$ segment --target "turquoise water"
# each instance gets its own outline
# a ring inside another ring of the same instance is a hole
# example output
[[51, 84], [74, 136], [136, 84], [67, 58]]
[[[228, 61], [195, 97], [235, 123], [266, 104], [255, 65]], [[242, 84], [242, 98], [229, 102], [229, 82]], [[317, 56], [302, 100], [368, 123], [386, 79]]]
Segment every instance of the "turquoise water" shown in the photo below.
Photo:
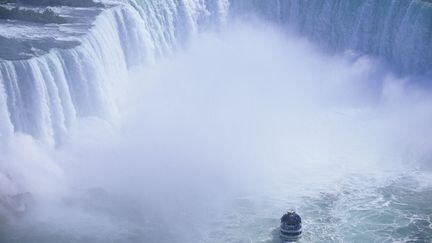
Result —
[[[393, 177], [383, 185], [376, 185], [377, 180], [363, 176], [351, 176], [341, 182], [340, 191], [328, 192], [319, 192], [312, 196], [293, 197], [288, 191], [272, 191], [268, 194], [245, 196], [228, 200], [216, 206], [214, 201], [200, 201], [193, 205], [185, 206], [173, 200], [174, 205], [181, 205], [176, 209], [182, 212], [169, 211], [175, 222], [167, 222], [165, 213], [158, 210], [154, 211], [141, 204], [131, 203], [124, 199], [115, 199], [107, 195], [93, 195], [91, 199], [78, 205], [70, 205], [65, 208], [69, 213], [59, 212], [55, 216], [36, 221], [23, 219], [16, 226], [2, 227], [1, 242], [129, 242], [172, 242], [173, 238], [176, 242], [280, 242], [278, 231], [279, 217], [284, 211], [286, 205], [296, 205], [298, 211], [302, 216], [304, 224], [304, 234], [298, 242], [432, 242], [432, 208], [430, 204], [432, 197], [432, 188], [421, 184], [416, 177], [429, 176], [418, 173], [409, 173]], [[59, 222], [54, 225], [52, 221]]]

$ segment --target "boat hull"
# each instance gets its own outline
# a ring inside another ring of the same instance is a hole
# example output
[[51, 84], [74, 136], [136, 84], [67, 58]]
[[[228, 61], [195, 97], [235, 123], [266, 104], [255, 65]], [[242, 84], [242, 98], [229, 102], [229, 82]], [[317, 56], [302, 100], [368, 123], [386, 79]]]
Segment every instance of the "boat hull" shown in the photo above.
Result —
[[281, 227], [280, 230], [280, 237], [282, 240], [289, 241], [293, 241], [297, 240], [301, 237], [302, 231], [302, 229], [301, 228], [295, 229], [285, 229]]

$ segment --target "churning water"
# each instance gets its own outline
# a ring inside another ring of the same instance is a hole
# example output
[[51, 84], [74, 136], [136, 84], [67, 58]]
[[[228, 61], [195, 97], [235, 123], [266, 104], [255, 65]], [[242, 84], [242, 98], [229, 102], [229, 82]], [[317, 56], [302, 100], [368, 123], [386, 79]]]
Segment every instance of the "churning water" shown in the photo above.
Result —
[[[25, 113], [27, 103], [9, 112], [17, 116], [7, 124], [21, 129], [2, 143], [0, 162], [5, 175], [0, 177], [5, 195], [26, 191], [32, 194], [32, 208], [23, 215], [6, 217], [0, 228], [0, 242], [280, 242], [278, 234], [279, 219], [288, 208], [296, 208], [304, 220], [304, 233], [299, 242], [432, 242], [432, 176], [431, 172], [432, 98], [423, 77], [395, 74], [393, 69], [381, 61], [354, 51], [335, 54], [329, 53], [302, 37], [288, 33], [268, 22], [248, 19], [250, 22], [233, 22], [216, 32], [195, 34], [183, 49], [163, 58], [155, 54], [155, 59], [134, 56], [134, 49], [152, 31], [129, 32], [125, 41], [109, 34], [119, 26], [104, 25], [106, 31], [92, 30], [108, 45], [110, 40], [117, 40], [109, 55], [98, 49], [89, 56], [96, 58], [92, 68], [77, 65], [75, 74], [65, 75], [67, 64], [74, 65], [101, 42], [91, 38], [73, 52], [57, 51], [29, 64], [24, 62], [0, 64], [12, 70], [11, 64], [29, 66], [29, 72], [38, 74], [39, 81], [59, 80], [65, 84], [59, 98], [40, 106], [41, 112]], [[106, 86], [88, 86], [85, 74], [111, 82]], [[162, 48], [147, 41], [145, 54], [171, 52]], [[42, 87], [43, 101], [54, 97], [54, 86]], [[116, 18], [139, 18], [116, 10], [110, 10]], [[166, 48], [174, 44], [167, 33], [163, 42]], [[44, 60], [58, 63], [52, 66], [42, 66]], [[103, 74], [103, 65], [116, 67]], [[90, 112], [97, 111], [110, 116], [98, 116]], [[42, 75], [44, 70], [59, 76]], [[176, 27], [150, 25], [155, 28]], [[80, 81], [71, 84], [67, 78]], [[218, 13], [224, 14], [220, 3]], [[14, 78], [24, 74], [16, 72]], [[93, 90], [97, 97], [90, 95]]]

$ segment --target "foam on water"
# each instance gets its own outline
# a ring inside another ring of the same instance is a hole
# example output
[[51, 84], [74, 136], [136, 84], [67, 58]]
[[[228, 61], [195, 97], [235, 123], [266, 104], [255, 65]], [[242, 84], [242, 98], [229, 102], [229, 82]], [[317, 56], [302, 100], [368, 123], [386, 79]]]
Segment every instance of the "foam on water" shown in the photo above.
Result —
[[[305, 38], [281, 34], [285, 31], [259, 21], [227, 25], [228, 1], [190, 0], [116, 2], [95, 17], [92, 27], [84, 26], [71, 38], [81, 43], [74, 48], [54, 48], [45, 54], [22, 60], [5, 60], [0, 62], [0, 167], [1, 197], [31, 191], [34, 202], [32, 211], [25, 215], [11, 215], [0, 225], [0, 241], [13, 242], [213, 242], [278, 242], [277, 229], [279, 218], [287, 208], [296, 207], [303, 217], [305, 230], [302, 242], [388, 242], [431, 241], [431, 196], [430, 171], [432, 120], [430, 91], [416, 77], [395, 75], [374, 58], [349, 51], [331, 55], [324, 53]], [[316, 9], [326, 24], [338, 11], [328, 11], [328, 5], [313, 4], [281, 6], [278, 1], [268, 0], [257, 7], [293, 13]], [[427, 47], [413, 70], [409, 61], [417, 55], [417, 49], [402, 49], [409, 59], [399, 60], [400, 54], [386, 58], [415, 73], [430, 59]], [[410, 44], [412, 40], [428, 34], [415, 30], [430, 23], [405, 21], [399, 22], [411, 32], [410, 38], [397, 41], [396, 46]], [[410, 18], [412, 12], [429, 14], [422, 8], [412, 7], [401, 19]], [[33, 44], [28, 27], [22, 26], [21, 37]], [[313, 18], [306, 23], [316, 35], [321, 29], [312, 28], [317, 19]], [[395, 1], [382, 3], [381, 7], [391, 6], [398, 13]], [[220, 29], [217, 33], [199, 34], [208, 29]], [[329, 42], [342, 50], [347, 47], [333, 42]], [[414, 6], [430, 6], [414, 0]], [[387, 37], [382, 36], [380, 44], [386, 43]]]
[[[79, 119], [61, 148], [38, 146], [23, 138], [16, 144], [33, 157], [34, 163], [52, 161], [60, 168], [46, 166], [40, 173], [32, 172], [35, 195], [38, 203], [32, 214], [2, 229], [2, 237], [10, 242], [77, 242], [81, 241], [102, 242], [168, 242], [174, 240], [181, 242], [240, 242], [244, 241], [278, 242], [277, 228], [281, 214], [289, 207], [296, 207], [305, 221], [305, 232], [301, 242], [355, 242], [430, 241], [432, 208], [426, 203], [432, 197], [429, 172], [420, 169], [428, 166], [428, 141], [418, 139], [418, 133], [429, 134], [430, 115], [423, 112], [431, 105], [426, 91], [410, 86], [412, 78], [398, 79], [370, 58], [345, 55], [329, 57], [302, 39], [281, 35], [279, 31], [254, 22], [253, 28], [249, 25], [236, 26], [217, 34], [199, 36], [188, 50], [144, 69], [138, 68], [124, 80], [126, 95], [120, 97], [120, 115], [115, 126], [100, 119]], [[19, 158], [15, 152], [8, 157], [19, 163], [30, 160], [26, 156]], [[45, 181], [37, 176], [49, 175], [56, 175]]]

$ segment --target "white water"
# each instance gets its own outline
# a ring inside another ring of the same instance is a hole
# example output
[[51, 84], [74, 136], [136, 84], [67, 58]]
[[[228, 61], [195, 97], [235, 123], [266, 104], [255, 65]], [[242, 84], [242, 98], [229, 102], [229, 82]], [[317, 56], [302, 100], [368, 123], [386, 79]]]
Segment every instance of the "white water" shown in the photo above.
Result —
[[395, 70], [403, 74], [427, 75], [432, 57], [430, 45], [432, 24], [431, 20], [432, 8], [430, 3], [423, 1], [364, 1], [344, 3], [334, 0], [323, 4], [313, 1], [291, 1], [284, 3], [277, 0], [262, 2], [235, 0], [230, 2], [226, 0], [188, 1], [166, 0], [164, 1], [132, 1], [128, 3], [113, 1], [115, 7], [103, 11], [96, 19], [91, 29], [82, 37], [83, 27], [77, 24], [66, 27], [55, 27], [27, 26], [21, 22], [16, 24], [3, 23], [1, 30], [2, 36], [25, 41], [52, 36], [56, 39], [82, 42], [81, 46], [71, 49], [52, 49], [48, 54], [35, 58], [11, 61], [5, 60], [0, 62], [1, 97], [0, 102], [2, 112], [0, 118], [0, 133], [3, 141], [7, 141], [11, 135], [17, 132], [29, 134], [49, 144], [58, 144], [76, 118], [94, 116], [107, 118], [116, 114], [115, 98], [110, 91], [121, 89], [122, 84], [119, 80], [126, 76], [127, 69], [135, 65], [151, 63], [156, 59], [173, 53], [178, 49], [186, 45], [188, 39], [201, 32], [221, 28], [229, 21], [228, 14], [233, 18], [250, 14], [256, 14], [282, 26], [286, 30], [304, 35], [322, 46], [341, 51], [347, 50], [374, 55], [383, 59]]
[[[387, 199], [380, 192], [400, 183], [414, 191], [430, 191], [430, 175], [417, 169], [426, 167], [429, 161], [419, 161], [430, 156], [430, 142], [418, 135], [431, 134], [428, 94], [408, 85], [411, 80], [398, 80], [368, 57], [354, 58], [347, 55], [328, 57], [302, 39], [284, 36], [271, 28], [255, 23], [253, 27], [240, 25], [217, 35], [204, 35], [195, 40], [188, 50], [145, 69], [137, 68], [124, 83], [127, 96], [120, 96], [119, 117], [113, 125], [99, 119], [79, 119], [61, 148], [56, 149], [40, 145], [31, 138], [17, 135], [9, 145], [6, 158], [18, 168], [38, 203], [32, 214], [12, 224], [5, 237], [8, 241], [31, 242], [35, 240], [47, 242], [167, 242], [174, 239], [180, 242], [225, 242], [278, 240], [274, 232], [281, 213], [288, 207], [297, 207], [303, 214], [307, 228], [303, 241], [374, 241], [420, 239], [413, 232], [401, 235], [392, 233], [420, 220], [430, 223], [430, 208], [423, 211], [393, 208], [394, 198]], [[370, 234], [355, 234], [355, 229], [371, 228]], [[389, 216], [381, 215], [382, 210], [389, 211]], [[385, 224], [389, 231], [379, 230]], [[363, 217], [376, 217], [367, 221]], [[416, 230], [428, 230], [427, 226]]]
[[231, 0], [231, 8], [232, 15], [237, 15], [257, 14], [269, 20], [282, 26], [287, 30], [304, 35], [327, 49], [340, 51], [348, 49], [379, 57], [387, 62], [397, 73], [415, 75], [426, 74], [430, 76], [430, 64], [432, 60], [432, 51], [429, 46], [432, 41], [432, 2], [423, 0], [383, 0], [379, 1], [373, 0], [346, 1], [340, 0], [319, 1], [315, 0], [270, 0], [266, 1], [256, 0]]
[[[62, 137], [77, 117], [85, 117], [94, 116], [108, 119], [116, 114], [116, 98], [111, 91], [122, 89], [122, 81], [127, 75], [127, 71], [131, 66], [152, 63], [156, 58], [171, 54], [192, 36], [198, 33], [199, 25], [208, 30], [213, 26], [220, 25], [226, 15], [224, 1], [217, 1], [213, 10], [200, 1], [189, 1], [182, 5], [175, 1], [164, 1], [163, 3], [149, 2], [138, 3], [132, 2], [131, 4], [116, 2], [116, 6], [106, 10], [96, 18], [93, 26], [84, 37], [80, 38], [81, 45], [72, 49], [53, 49], [48, 54], [26, 60], [6, 61], [0, 62], [1, 97], [2, 113], [0, 117], [0, 134], [5, 142], [15, 132], [26, 133], [51, 145], [61, 142]], [[29, 34], [24, 27], [21, 35], [35, 37], [34, 33]], [[8, 27], [4, 32], [14, 32], [19, 30]], [[16, 38], [23, 38], [20, 34], [16, 34]]]
[[[8, 242], [168, 242], [200, 242], [277, 241], [276, 229], [282, 212], [289, 207], [297, 207], [305, 220], [304, 242], [355, 242], [430, 241], [431, 229], [431, 206], [424, 203], [431, 199], [430, 168], [431, 103], [429, 91], [420, 86], [414, 77], [398, 78], [372, 58], [348, 53], [330, 57], [302, 38], [284, 35], [281, 30], [260, 21], [229, 26], [217, 33], [200, 35], [200, 29], [224, 21], [223, 3], [216, 5], [219, 18], [207, 15], [202, 1], [188, 2], [186, 14], [174, 7], [180, 2], [165, 1], [163, 8], [152, 2], [144, 2], [141, 15], [129, 6], [113, 8], [101, 15], [81, 46], [64, 52], [55, 50], [48, 55], [13, 64], [14, 68], [22, 66], [16, 74], [37, 77], [28, 79], [30, 87], [7, 92], [8, 100], [30, 91], [34, 100], [17, 99], [17, 117], [12, 123], [4, 111], [4, 134], [9, 134], [0, 150], [1, 171], [6, 171], [14, 181], [3, 175], [1, 191], [8, 196], [28, 190], [36, 200], [33, 211], [24, 217], [11, 219], [0, 228], [0, 240]], [[188, 43], [186, 51], [174, 52], [183, 43]], [[164, 9], [163, 14], [151, 15], [156, 10]], [[182, 38], [193, 38], [193, 42], [183, 42]], [[157, 60], [166, 53], [173, 56]], [[179, 25], [186, 30], [178, 32]]]

